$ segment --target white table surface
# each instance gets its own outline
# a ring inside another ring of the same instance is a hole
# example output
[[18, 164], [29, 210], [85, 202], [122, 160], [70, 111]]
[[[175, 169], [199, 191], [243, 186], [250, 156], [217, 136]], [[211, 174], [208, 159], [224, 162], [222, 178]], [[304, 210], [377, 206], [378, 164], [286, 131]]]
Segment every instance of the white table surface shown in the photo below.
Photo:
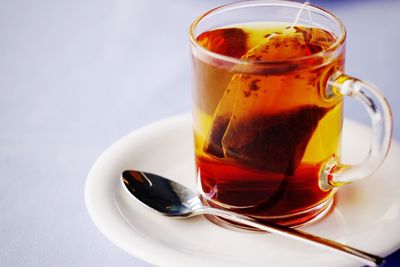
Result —
[[[1, 0], [0, 5], [0, 123], [0, 266], [152, 266], [129, 255], [112, 244], [93, 225], [84, 206], [83, 193], [86, 176], [97, 157], [118, 138], [144, 125], [169, 116], [191, 111], [190, 62], [187, 35], [188, 24], [200, 13], [229, 1], [193, 0], [148, 1], [144, 0], [55, 1]], [[391, 103], [394, 117], [394, 139], [400, 142], [400, 88], [398, 84], [400, 65], [400, 1], [391, 0], [343, 1], [311, 1], [338, 14], [347, 26], [348, 34], [346, 65], [347, 73], [370, 81], [379, 86]], [[368, 124], [368, 117], [361, 107], [350, 101], [346, 107], [346, 116]]]

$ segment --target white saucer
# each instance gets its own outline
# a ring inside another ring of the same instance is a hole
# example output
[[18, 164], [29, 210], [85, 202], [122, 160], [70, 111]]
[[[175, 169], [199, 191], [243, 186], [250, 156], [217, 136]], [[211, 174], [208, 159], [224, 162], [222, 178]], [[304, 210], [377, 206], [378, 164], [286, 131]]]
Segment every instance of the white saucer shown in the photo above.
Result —
[[[138, 258], [157, 266], [231, 266], [360, 266], [357, 262], [348, 259], [305, 244], [269, 234], [237, 232], [218, 227], [202, 217], [187, 219], [172, 219], [155, 214], [137, 203], [123, 190], [120, 181], [120, 175], [123, 170], [134, 168], [159, 174], [173, 179], [195, 190], [194, 163], [192, 144], [191, 119], [190, 115], [181, 115], [152, 124], [130, 134], [119, 140], [102, 154], [94, 165], [87, 178], [85, 192], [85, 202], [93, 222], [104, 235], [119, 247]], [[337, 194], [335, 208], [327, 217], [303, 230], [332, 239], [381, 256], [386, 256], [400, 247], [400, 195], [399, 191], [400, 185], [400, 145], [393, 142], [388, 158], [378, 171], [372, 176], [353, 184], [341, 188]], [[362, 159], [366, 153], [369, 145], [369, 128], [351, 121], [345, 121], [343, 137], [343, 155], [346, 162], [355, 162]]]

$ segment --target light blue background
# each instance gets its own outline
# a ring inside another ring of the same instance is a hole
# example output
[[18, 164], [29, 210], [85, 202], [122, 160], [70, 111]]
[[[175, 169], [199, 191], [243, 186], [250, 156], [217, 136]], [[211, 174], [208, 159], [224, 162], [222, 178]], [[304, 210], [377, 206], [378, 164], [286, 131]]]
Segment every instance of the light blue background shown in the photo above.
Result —
[[[120, 137], [142, 126], [162, 118], [191, 111], [190, 66], [187, 32], [189, 25], [200, 13], [229, 1], [183, 0], [156, 1], [136, 0], [85, 0], [55, 1], [1, 0], [0, 5], [0, 215], [0, 266], [151, 266], [121, 251], [105, 238], [93, 225], [84, 206], [83, 192], [86, 176], [96, 158], [110, 145]], [[400, 114], [399, 72], [400, 68], [400, 1], [344, 1], [311, 1], [338, 14], [347, 26], [348, 34], [346, 65], [348, 74], [370, 81], [379, 86], [392, 104], [394, 118], [394, 138], [400, 142], [399, 118]], [[350, 100], [346, 108], [346, 116], [367, 123], [368, 118], [364, 110]]]

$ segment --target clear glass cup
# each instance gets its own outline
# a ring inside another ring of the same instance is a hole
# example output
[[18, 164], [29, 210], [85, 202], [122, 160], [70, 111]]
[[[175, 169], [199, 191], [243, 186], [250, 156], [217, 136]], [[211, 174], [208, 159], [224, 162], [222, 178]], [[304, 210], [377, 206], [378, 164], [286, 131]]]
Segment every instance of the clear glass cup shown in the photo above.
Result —
[[[236, 3], [218, 7], [202, 15], [193, 22], [189, 32], [193, 65], [193, 127], [198, 188], [205, 203], [214, 207], [231, 210], [263, 220], [290, 226], [299, 226], [316, 220], [324, 216], [332, 206], [334, 195], [339, 187], [367, 176], [374, 172], [384, 160], [390, 146], [392, 127], [391, 110], [385, 98], [373, 84], [346, 75], [344, 71], [346, 30], [342, 22], [331, 13], [315, 6], [285, 1], [264, 1], [260, 0]], [[360, 163], [352, 166], [341, 162], [341, 134], [343, 118], [343, 96], [353, 97], [365, 107], [371, 119], [372, 137], [369, 155]], [[228, 227], [229, 222], [213, 217], [213, 221]]]

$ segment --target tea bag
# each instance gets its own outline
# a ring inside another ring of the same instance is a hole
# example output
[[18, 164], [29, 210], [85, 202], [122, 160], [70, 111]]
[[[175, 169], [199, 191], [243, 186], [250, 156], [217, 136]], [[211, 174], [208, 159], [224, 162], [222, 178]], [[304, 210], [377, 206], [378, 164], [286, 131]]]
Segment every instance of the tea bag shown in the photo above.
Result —
[[[296, 90], [296, 88], [305, 88], [310, 81], [306, 78], [300, 79], [296, 73], [290, 74], [286, 73], [282, 75], [269, 74], [265, 75], [245, 74], [240, 73], [233, 76], [222, 97], [215, 112], [211, 129], [205, 143], [204, 151], [212, 156], [232, 160], [242, 165], [260, 170], [293, 175], [302, 158], [308, 143], [320, 119], [324, 116], [328, 109], [313, 104], [309, 97], [294, 99], [284, 95], [284, 90]], [[248, 60], [264, 61], [275, 60], [285, 60], [293, 58], [307, 56], [313, 53], [320, 46], [310, 47], [311, 39], [323, 39], [318, 32], [309, 31], [305, 28], [289, 28], [281, 34], [277, 33], [267, 36], [264, 42], [249, 50], [241, 59]]]

